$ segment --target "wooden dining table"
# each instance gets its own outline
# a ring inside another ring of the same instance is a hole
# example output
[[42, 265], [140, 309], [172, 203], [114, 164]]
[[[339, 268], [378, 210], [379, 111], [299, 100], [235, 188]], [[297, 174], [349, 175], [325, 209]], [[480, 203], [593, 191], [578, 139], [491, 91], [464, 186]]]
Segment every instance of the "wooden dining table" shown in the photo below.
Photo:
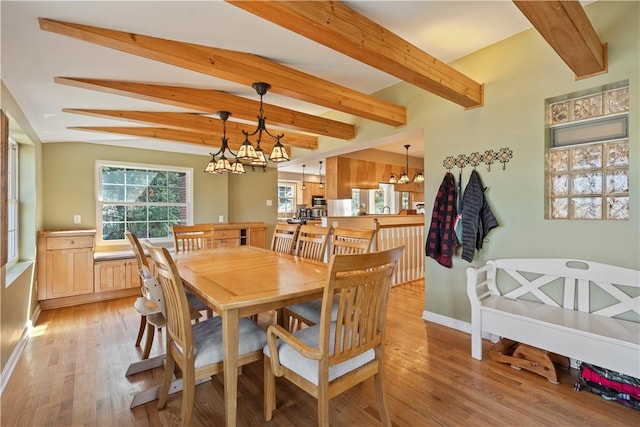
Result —
[[237, 417], [238, 329], [239, 319], [265, 311], [279, 308], [321, 296], [328, 271], [327, 264], [251, 246], [240, 246], [198, 251], [174, 253], [173, 257], [185, 285], [189, 290], [198, 296], [222, 318], [224, 354], [224, 382], [225, 422], [228, 427], [235, 426]]

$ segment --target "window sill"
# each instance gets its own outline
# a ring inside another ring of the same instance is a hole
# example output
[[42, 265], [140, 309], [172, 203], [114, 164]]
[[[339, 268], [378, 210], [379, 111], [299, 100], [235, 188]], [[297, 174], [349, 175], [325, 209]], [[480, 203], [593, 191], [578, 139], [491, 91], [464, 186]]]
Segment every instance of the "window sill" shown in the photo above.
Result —
[[9, 287], [25, 272], [33, 266], [34, 261], [24, 261], [14, 264], [7, 268], [5, 284], [5, 287]]

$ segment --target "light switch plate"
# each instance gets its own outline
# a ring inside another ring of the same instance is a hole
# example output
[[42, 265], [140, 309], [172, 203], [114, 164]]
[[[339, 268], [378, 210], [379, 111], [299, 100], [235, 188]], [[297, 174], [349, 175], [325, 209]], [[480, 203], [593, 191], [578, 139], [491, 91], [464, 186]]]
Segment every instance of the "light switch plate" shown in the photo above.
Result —
[[273, 205], [272, 200], [268, 199], [270, 200], [266, 200], [266, 206], [271, 206]]
[[81, 222], [81, 215], [76, 214], [76, 215], [73, 216], [73, 223], [76, 224], [80, 224]]

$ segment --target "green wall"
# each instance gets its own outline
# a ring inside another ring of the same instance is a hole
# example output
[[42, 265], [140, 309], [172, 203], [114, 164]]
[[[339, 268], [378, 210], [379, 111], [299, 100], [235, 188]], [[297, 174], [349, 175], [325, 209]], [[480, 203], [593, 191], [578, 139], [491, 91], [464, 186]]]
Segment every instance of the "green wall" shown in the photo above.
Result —
[[[205, 156], [82, 143], [51, 143], [43, 145], [45, 183], [43, 187], [45, 211], [44, 228], [77, 227], [73, 223], [73, 214], [81, 214], [83, 227], [95, 227], [96, 222], [95, 189], [95, 160], [124, 161], [138, 163], [193, 168], [194, 206], [193, 223], [218, 223], [221, 215], [225, 222], [259, 221], [274, 225], [277, 217], [275, 202], [273, 208], [266, 208], [267, 196], [275, 201], [277, 176], [274, 168], [267, 168], [267, 172], [248, 172], [244, 175], [208, 174], [202, 172], [210, 156]], [[105, 250], [114, 250], [112, 246]]]
[[[398, 138], [413, 131], [422, 131], [424, 136], [425, 202], [427, 227], [430, 220], [432, 205], [445, 172], [442, 163], [445, 157], [507, 147], [513, 150], [513, 157], [502, 171], [501, 164], [496, 162], [489, 173], [485, 164], [477, 168], [486, 188], [486, 196], [501, 226], [490, 232], [482, 250], [471, 264], [461, 259], [459, 250], [450, 269], [443, 267], [430, 258], [426, 260], [425, 293], [425, 317], [453, 323], [470, 321], [470, 309], [466, 292], [466, 270], [470, 265], [478, 266], [490, 259], [504, 257], [560, 257], [585, 259], [640, 269], [640, 151], [638, 113], [640, 109], [639, 81], [640, 71], [640, 2], [599, 2], [588, 5], [585, 9], [600, 39], [608, 45], [608, 73], [577, 81], [569, 68], [535, 30], [528, 30], [450, 64], [454, 68], [485, 85], [484, 107], [467, 110], [406, 83], [400, 83], [379, 92], [377, 96], [408, 108], [408, 126], [398, 129], [357, 119], [358, 136], [351, 144], [373, 140]], [[545, 99], [603, 85], [629, 79], [630, 91], [630, 221], [544, 220], [545, 190]], [[463, 189], [467, 182], [471, 169], [468, 165], [463, 171]], [[322, 149], [335, 149], [335, 141], [323, 141]], [[349, 121], [349, 116], [333, 112], [330, 116]]]
[[[260, 168], [253, 173], [249, 167], [247, 173], [243, 175], [233, 176], [229, 178], [229, 205], [228, 207], [230, 222], [242, 222], [261, 221], [267, 224], [266, 246], [269, 247], [273, 230], [277, 221], [277, 184], [278, 176], [277, 169], [270, 167], [263, 172]], [[267, 206], [267, 201], [271, 201], [271, 206]]]

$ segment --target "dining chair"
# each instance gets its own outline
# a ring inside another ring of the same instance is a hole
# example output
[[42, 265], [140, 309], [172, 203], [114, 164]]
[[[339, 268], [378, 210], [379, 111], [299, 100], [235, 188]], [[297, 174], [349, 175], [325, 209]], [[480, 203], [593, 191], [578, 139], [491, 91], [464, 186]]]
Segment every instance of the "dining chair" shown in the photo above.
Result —
[[213, 240], [214, 230], [212, 225], [208, 224], [197, 224], [193, 225], [175, 225], [172, 227], [174, 242], [174, 250], [176, 252], [204, 249], [208, 249], [213, 247]]
[[[283, 377], [317, 399], [318, 411], [318, 426], [329, 426], [329, 399], [373, 376], [382, 426], [392, 426], [385, 400], [384, 387], [384, 338], [387, 303], [393, 275], [404, 246], [383, 251], [364, 254], [332, 255], [327, 279], [323, 290], [321, 318], [318, 324], [293, 332], [277, 324], [269, 326], [267, 330], [267, 344], [264, 349], [264, 416], [267, 421], [271, 420], [276, 404], [275, 377]], [[335, 322], [331, 318], [331, 310], [335, 302], [338, 307]]]
[[[168, 250], [145, 243], [155, 264], [157, 277], [165, 297], [166, 325], [166, 357], [164, 378], [159, 397], [158, 408], [165, 408], [176, 366], [181, 373], [183, 381], [183, 396], [181, 408], [181, 423], [185, 426], [189, 425], [193, 411], [196, 379], [211, 377], [223, 372], [223, 356], [222, 317], [213, 317], [192, 325], [189, 319], [189, 306], [179, 272]], [[238, 365], [241, 366], [261, 359], [263, 348], [266, 344], [266, 335], [264, 330], [254, 322], [242, 317], [239, 321], [238, 354]]]
[[[163, 305], [162, 296], [149, 287], [153, 286], [151, 279], [153, 278], [148, 261], [141, 244], [137, 236], [129, 231], [125, 231], [125, 236], [131, 245], [137, 262], [141, 292], [141, 296], [137, 298], [134, 303], [134, 307], [141, 317], [139, 329], [135, 345], [136, 347], [140, 346], [141, 341], [146, 330], [146, 337], [141, 359], [148, 359], [149, 357], [156, 329], [165, 328], [166, 322], [163, 312]], [[197, 309], [191, 307], [190, 312], [190, 319], [197, 321], [202, 316]]]
[[[342, 227], [335, 227], [332, 232], [331, 245], [331, 252], [334, 254], [348, 254], [369, 253], [376, 231], [375, 229], [354, 229]], [[318, 323], [320, 318], [322, 299], [318, 298], [310, 301], [303, 302], [285, 307], [282, 311], [285, 322], [288, 322], [289, 330], [294, 330], [300, 327], [300, 322], [310, 326]], [[337, 313], [337, 308], [335, 305], [332, 312], [332, 317], [334, 320]]]
[[295, 224], [277, 223], [273, 234], [271, 246], [271, 250], [277, 252], [291, 254], [293, 253], [295, 244], [298, 234], [300, 228], [300, 224]]
[[[214, 230], [212, 225], [208, 224], [197, 224], [193, 225], [174, 225], [172, 228], [174, 239], [174, 252], [183, 252], [206, 249], [211, 249], [213, 246], [213, 240]], [[200, 311], [206, 311], [208, 318], [213, 317], [213, 310], [207, 306], [205, 302], [189, 291], [187, 290], [187, 295], [190, 305]]]
[[304, 224], [300, 226], [295, 245], [294, 254], [304, 258], [319, 261], [325, 261], [326, 250], [332, 228], [328, 227]]

